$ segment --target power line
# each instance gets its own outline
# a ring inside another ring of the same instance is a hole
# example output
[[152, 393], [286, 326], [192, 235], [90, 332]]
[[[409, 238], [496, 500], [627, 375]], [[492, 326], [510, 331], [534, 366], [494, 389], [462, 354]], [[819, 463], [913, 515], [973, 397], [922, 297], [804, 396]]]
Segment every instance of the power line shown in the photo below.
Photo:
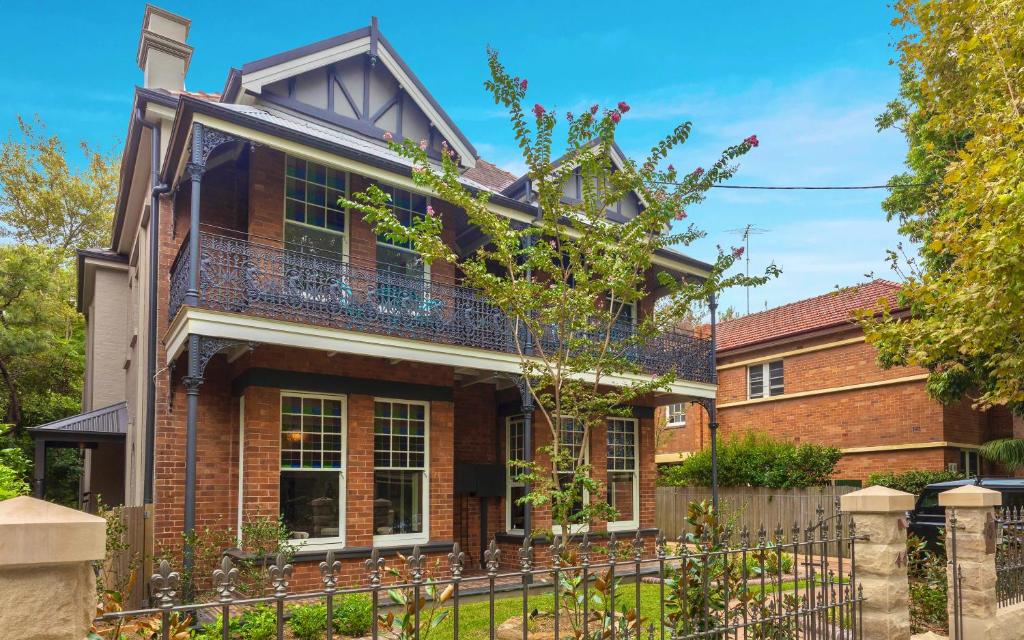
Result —
[[[726, 189], [749, 190], [857, 190], [890, 189], [916, 188], [929, 186], [933, 183], [910, 183], [899, 185], [869, 185], [847, 186], [778, 186], [756, 185], [730, 185], [726, 184], [714, 185], [710, 188]], [[684, 186], [683, 183], [664, 181], [654, 181], [659, 184], [678, 186]]]

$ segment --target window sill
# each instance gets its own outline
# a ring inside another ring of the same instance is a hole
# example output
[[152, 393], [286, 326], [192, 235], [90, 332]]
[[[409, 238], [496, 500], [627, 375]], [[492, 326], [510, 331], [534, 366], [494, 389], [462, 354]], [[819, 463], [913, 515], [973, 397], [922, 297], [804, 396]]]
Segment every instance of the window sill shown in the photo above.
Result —
[[425, 533], [418, 533], [414, 534], [399, 534], [373, 535], [373, 545], [378, 548], [407, 545], [421, 545], [429, 542], [429, 536]]
[[620, 533], [621, 532], [628, 531], [632, 533], [637, 531], [639, 524], [637, 521], [621, 521], [617, 522], [607, 522], [607, 530], [610, 532]]

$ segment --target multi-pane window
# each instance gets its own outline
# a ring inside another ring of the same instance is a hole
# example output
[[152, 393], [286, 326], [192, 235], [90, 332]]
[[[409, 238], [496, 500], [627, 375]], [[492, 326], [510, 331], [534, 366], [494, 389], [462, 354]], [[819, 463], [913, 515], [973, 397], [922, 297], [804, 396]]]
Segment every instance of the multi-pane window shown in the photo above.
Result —
[[677, 403], [668, 406], [667, 411], [667, 422], [669, 427], [683, 427], [686, 423], [686, 408], [688, 406], [684, 403]]
[[[419, 253], [414, 250], [411, 241], [399, 242], [382, 235], [377, 237], [376, 256], [378, 270], [420, 278], [424, 278], [426, 274], [425, 265]], [[378, 184], [379, 188], [390, 196], [392, 209], [401, 224], [408, 228], [412, 227], [413, 221], [426, 215], [428, 202], [427, 197], [388, 185]]]
[[[565, 457], [559, 465], [558, 475], [560, 486], [565, 490], [572, 482], [578, 461], [587, 462], [589, 458], [589, 448], [585, 438], [584, 427], [582, 423], [572, 418], [561, 418], [559, 433], [559, 444], [561, 452]], [[570, 513], [570, 520], [576, 524], [575, 515], [581, 510], [588, 500], [588, 496], [584, 494], [575, 497], [574, 503]]]
[[373, 526], [375, 536], [405, 536], [413, 538], [426, 535], [426, 474], [428, 423], [427, 407], [425, 403], [377, 399], [375, 403], [374, 424], [374, 487]]
[[341, 260], [345, 253], [346, 211], [338, 202], [340, 198], [346, 195], [346, 173], [301, 159], [289, 156], [286, 161], [285, 198], [285, 222], [284, 237], [287, 249], [317, 254]]
[[782, 395], [784, 391], [784, 369], [782, 360], [748, 366], [747, 371], [748, 397], [751, 399]]
[[287, 528], [299, 539], [337, 539], [341, 537], [342, 517], [340, 498], [343, 494], [345, 455], [345, 402], [343, 397], [320, 396], [285, 392], [281, 397], [280, 500], [281, 516]]
[[[525, 505], [518, 503], [526, 494], [526, 484], [516, 478], [526, 470], [506, 464], [506, 482], [507, 490], [506, 501], [507, 505], [506, 509], [507, 519], [506, 527], [509, 532], [522, 533], [525, 528]], [[506, 447], [508, 463], [526, 460], [526, 425], [524, 416], [512, 416], [507, 419], [506, 426]]]
[[967, 477], [974, 477], [980, 475], [980, 459], [978, 450], [972, 450], [962, 449], [960, 452], [960, 465], [962, 473]]
[[610, 418], [607, 422], [607, 481], [608, 503], [619, 514], [614, 522], [609, 522], [609, 528], [637, 526], [638, 520], [637, 506], [639, 497], [637, 454], [637, 420], [628, 418]]

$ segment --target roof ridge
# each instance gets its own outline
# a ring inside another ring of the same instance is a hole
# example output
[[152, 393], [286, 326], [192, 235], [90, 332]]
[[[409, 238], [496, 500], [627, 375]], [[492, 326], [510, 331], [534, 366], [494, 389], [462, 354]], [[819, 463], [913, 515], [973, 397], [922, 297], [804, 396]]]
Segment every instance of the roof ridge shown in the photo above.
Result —
[[854, 293], [871, 284], [884, 284], [898, 289], [901, 286], [897, 283], [881, 278], [877, 278], [872, 280], [840, 288], [824, 293], [794, 301], [777, 306], [747, 314], [728, 320], [720, 322], [719, 326], [726, 324], [735, 322], [788, 308], [815, 300], [830, 297], [837, 297], [844, 293]]

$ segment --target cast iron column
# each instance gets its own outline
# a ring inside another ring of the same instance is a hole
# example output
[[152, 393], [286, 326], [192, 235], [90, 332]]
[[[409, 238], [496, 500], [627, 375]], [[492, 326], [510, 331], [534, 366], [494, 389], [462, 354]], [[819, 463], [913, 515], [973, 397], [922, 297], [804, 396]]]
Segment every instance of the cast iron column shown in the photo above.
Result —
[[[194, 565], [194, 551], [192, 540], [195, 529], [197, 422], [199, 387], [203, 382], [200, 349], [200, 336], [191, 334], [188, 339], [188, 373], [182, 380], [186, 390], [187, 398], [184, 501], [183, 531], [185, 539], [183, 564], [186, 572], [191, 576]], [[189, 584], [190, 589], [194, 586]]]
[[[717, 390], [716, 395], [707, 405], [711, 439], [712, 473], [712, 501], [717, 516], [718, 510], [718, 471], [717, 448]], [[716, 316], [717, 304], [716, 295], [712, 293], [709, 300], [711, 341], [710, 365], [711, 369], [712, 382], [717, 383], [716, 325]]]
[[205, 161], [203, 148], [204, 137], [203, 124], [194, 122], [192, 133], [191, 156], [186, 168], [191, 181], [190, 200], [189, 273], [189, 282], [184, 301], [185, 304], [194, 306], [198, 304], [199, 288], [200, 246], [200, 204], [201, 182], [205, 167]]

